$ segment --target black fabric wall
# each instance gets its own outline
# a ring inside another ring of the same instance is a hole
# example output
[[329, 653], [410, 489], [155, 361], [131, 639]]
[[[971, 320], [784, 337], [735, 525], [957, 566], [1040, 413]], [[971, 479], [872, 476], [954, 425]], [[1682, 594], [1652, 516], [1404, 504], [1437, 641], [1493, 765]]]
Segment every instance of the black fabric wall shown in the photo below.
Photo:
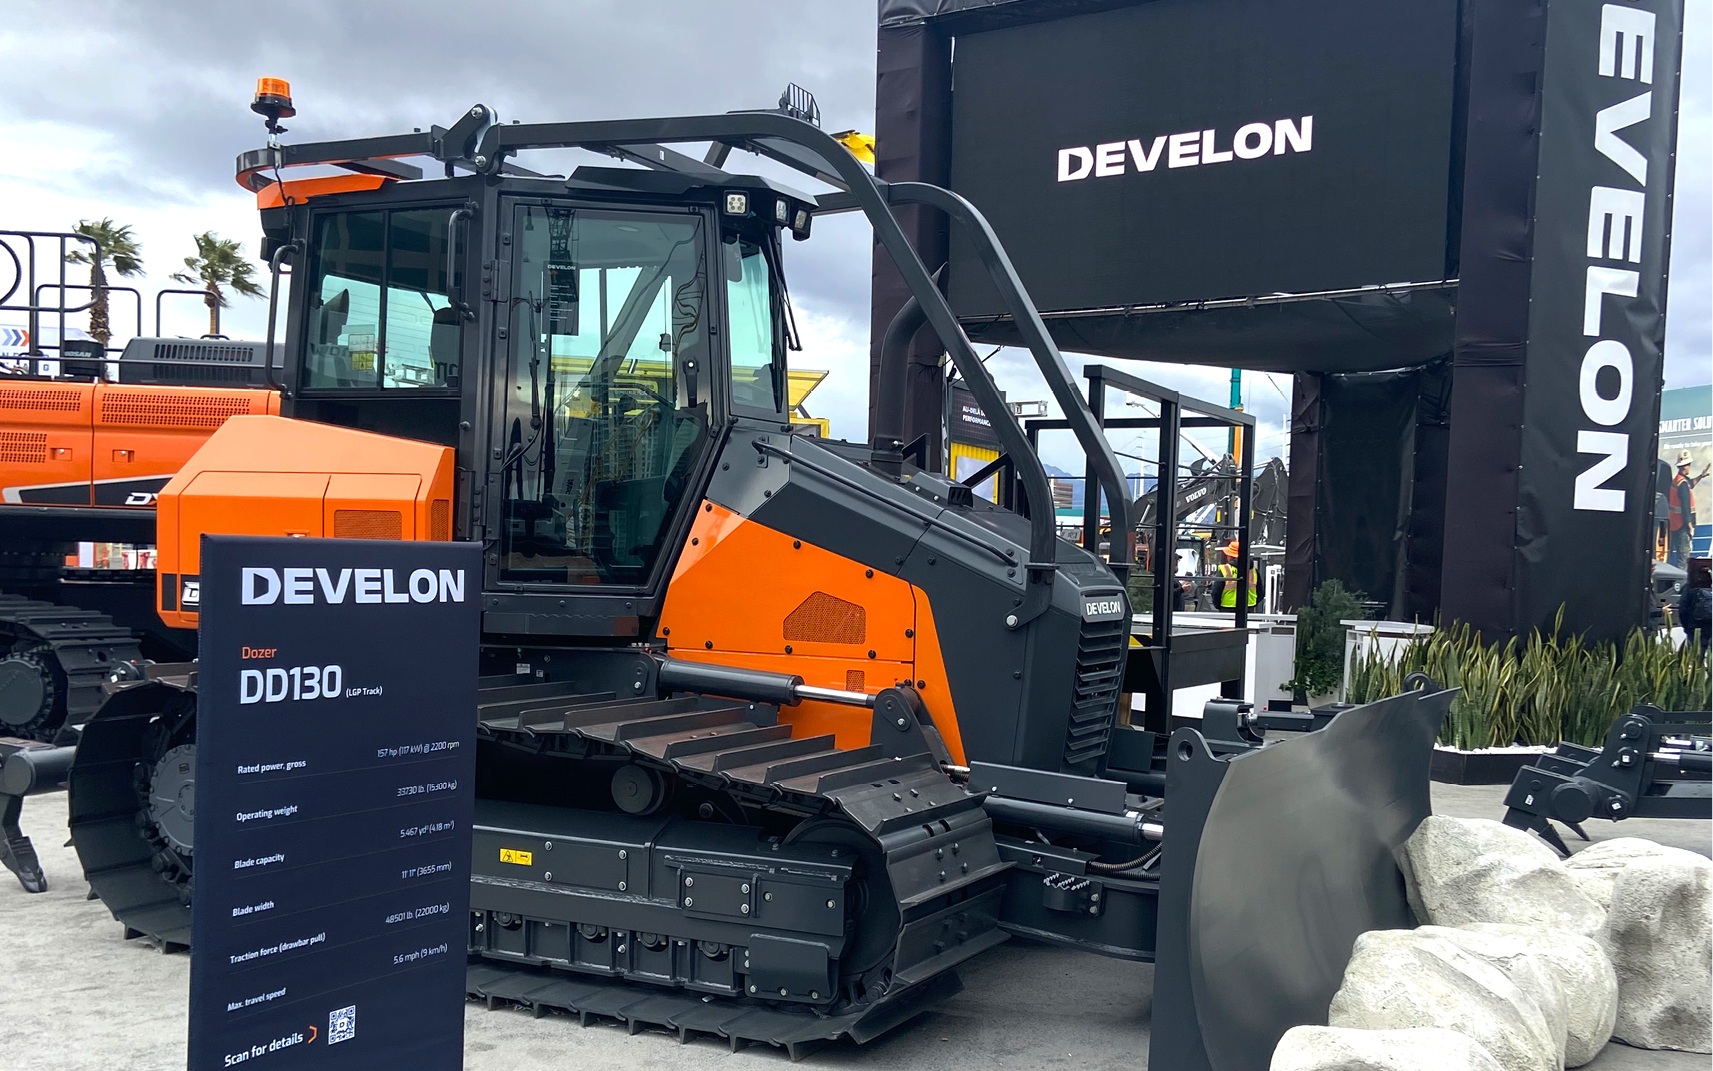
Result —
[[[950, 186], [951, 38], [928, 25], [880, 27], [877, 46], [876, 177], [888, 182], [917, 181]], [[912, 345], [907, 371], [904, 440], [907, 444], [920, 435], [927, 435], [929, 468], [940, 468], [944, 378], [939, 368], [942, 351], [930, 330], [923, 330]], [[873, 428], [877, 404], [880, 348], [888, 324], [911, 295], [887, 253], [875, 243], [872, 270], [869, 424]], [[946, 263], [949, 226], [944, 216], [919, 205], [894, 209], [907, 236], [930, 273]]]
[[1306, 603], [1315, 585], [1336, 578], [1377, 604], [1380, 616], [1397, 620], [1431, 620], [1438, 606], [1446, 478], [1448, 363], [1442, 360], [1421, 368], [1373, 373], [1301, 373], [1295, 378], [1285, 598], [1292, 609]]

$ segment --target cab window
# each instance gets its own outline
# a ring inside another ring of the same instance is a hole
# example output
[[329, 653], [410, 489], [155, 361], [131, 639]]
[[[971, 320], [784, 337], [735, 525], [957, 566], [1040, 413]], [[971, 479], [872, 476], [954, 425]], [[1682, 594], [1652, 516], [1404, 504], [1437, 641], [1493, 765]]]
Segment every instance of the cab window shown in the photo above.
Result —
[[511, 304], [506, 324], [510, 364], [499, 391], [495, 449], [501, 460], [501, 581], [632, 586], [645, 584], [664, 548], [673, 520], [683, 510], [709, 439], [707, 256], [702, 217], [688, 214], [613, 212], [521, 204], [514, 209]]
[[782, 309], [773, 284], [773, 268], [762, 246], [734, 235], [726, 235], [722, 245], [730, 335], [731, 389], [733, 405], [777, 413], [783, 409], [785, 370], [783, 346]]
[[431, 209], [338, 213], [321, 217], [315, 226], [310, 267], [306, 350], [302, 385], [306, 388], [389, 389], [455, 387], [458, 382], [461, 315], [452, 307], [446, 269], [450, 228], [448, 208]]

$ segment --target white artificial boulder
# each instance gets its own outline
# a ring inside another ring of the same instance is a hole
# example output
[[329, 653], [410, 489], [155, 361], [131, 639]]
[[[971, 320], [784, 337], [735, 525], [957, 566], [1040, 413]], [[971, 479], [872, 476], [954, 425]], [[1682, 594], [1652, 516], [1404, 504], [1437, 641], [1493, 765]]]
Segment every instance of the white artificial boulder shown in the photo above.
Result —
[[1610, 907], [1612, 892], [1620, 873], [1632, 863], [1649, 859], [1668, 858], [1692, 864], [1698, 859], [1706, 859], [1688, 850], [1663, 845], [1642, 838], [1624, 837], [1593, 843], [1576, 852], [1564, 863], [1585, 893], [1606, 909]]
[[1556, 974], [1536, 956], [1530, 945], [1509, 935], [1454, 927], [1424, 926], [1415, 931], [1418, 937], [1443, 939], [1501, 970], [1512, 983], [1533, 999], [1540, 1011], [1554, 1045], [1555, 1063], [1565, 1067], [1568, 1012], [1565, 992]]
[[1502, 1071], [1501, 1065], [1476, 1041], [1452, 1030], [1437, 1028], [1418, 1028], [1394, 1030], [1369, 1030], [1314, 1026], [1297, 1026], [1286, 1032], [1277, 1045], [1270, 1064], [1270, 1071]]
[[1564, 993], [1567, 1011], [1565, 1065], [1572, 1068], [1588, 1063], [1600, 1052], [1612, 1035], [1618, 1007], [1618, 980], [1607, 954], [1596, 940], [1561, 929], [1505, 924], [1473, 924], [1468, 931], [1500, 935], [1519, 941], [1529, 948], [1540, 963], [1555, 974]]
[[1368, 932], [1357, 939], [1341, 985], [1331, 1001], [1328, 1022], [1333, 1027], [1379, 1030], [1437, 1027], [1457, 1031], [1480, 1043], [1504, 1071], [1558, 1071], [1561, 1065], [1555, 1037], [1536, 1001], [1509, 979], [1504, 972], [1449, 941], [1406, 929]]
[[1412, 909], [1422, 923], [1445, 926], [1464, 926], [1476, 923], [1512, 923], [1554, 927], [1593, 937], [1604, 924], [1604, 910], [1582, 890], [1554, 852], [1533, 835], [1495, 821], [1429, 815], [1404, 845], [1399, 856]]
[[1619, 996], [1614, 1036], [1631, 1046], [1713, 1053], [1713, 882], [1713, 862], [1689, 852], [1694, 861], [1685, 861], [1674, 856], [1637, 860], [1623, 869], [1615, 881], [1607, 925], [1602, 937], [1618, 978]]

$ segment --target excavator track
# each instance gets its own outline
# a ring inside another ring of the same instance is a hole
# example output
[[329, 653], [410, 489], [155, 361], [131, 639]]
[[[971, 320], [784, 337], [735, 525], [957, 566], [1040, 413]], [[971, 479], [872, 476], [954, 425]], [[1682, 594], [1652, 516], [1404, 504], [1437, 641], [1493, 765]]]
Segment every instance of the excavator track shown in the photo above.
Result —
[[142, 661], [143, 656], [135, 634], [100, 612], [35, 600], [16, 594], [0, 594], [0, 665], [0, 734], [51, 742], [63, 727], [81, 725], [97, 711], [106, 698], [103, 687], [114, 667]]
[[[565, 808], [479, 803], [472, 902], [472, 954], [468, 991], [473, 998], [624, 1022], [633, 1032], [650, 1025], [687, 1037], [700, 1033], [785, 1047], [793, 1058], [840, 1036], [866, 1042], [961, 988], [951, 968], [1006, 939], [997, 926], [1004, 869], [980, 797], [951, 782], [928, 754], [888, 758], [878, 746], [841, 750], [830, 736], [797, 738], [765, 708], [692, 696], [660, 700], [621, 700], [610, 694], [575, 694], [556, 684], [490, 687], [482, 693], [479, 729], [483, 743], [565, 763], [564, 776], [590, 780], [597, 769], [616, 780], [615, 796], [640, 781], [665, 798], [698, 793], [724, 808], [735, 802], [751, 842], [712, 822], [630, 818], [636, 838], [626, 841], [620, 816]], [[509, 843], [538, 861], [552, 855], [584, 865], [555, 879], [544, 863], [524, 868], [499, 863]], [[839, 906], [834, 925], [817, 927], [812, 913]]]

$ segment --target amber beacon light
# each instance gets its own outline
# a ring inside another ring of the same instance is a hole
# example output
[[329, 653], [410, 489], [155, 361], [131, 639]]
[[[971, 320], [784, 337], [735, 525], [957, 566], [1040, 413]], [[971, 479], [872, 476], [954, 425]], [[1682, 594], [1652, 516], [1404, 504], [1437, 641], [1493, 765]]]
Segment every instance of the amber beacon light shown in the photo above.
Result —
[[285, 131], [279, 124], [279, 120], [296, 115], [292, 102], [290, 84], [286, 79], [263, 77], [258, 79], [254, 99], [250, 109], [266, 118], [268, 133], [276, 135]]

